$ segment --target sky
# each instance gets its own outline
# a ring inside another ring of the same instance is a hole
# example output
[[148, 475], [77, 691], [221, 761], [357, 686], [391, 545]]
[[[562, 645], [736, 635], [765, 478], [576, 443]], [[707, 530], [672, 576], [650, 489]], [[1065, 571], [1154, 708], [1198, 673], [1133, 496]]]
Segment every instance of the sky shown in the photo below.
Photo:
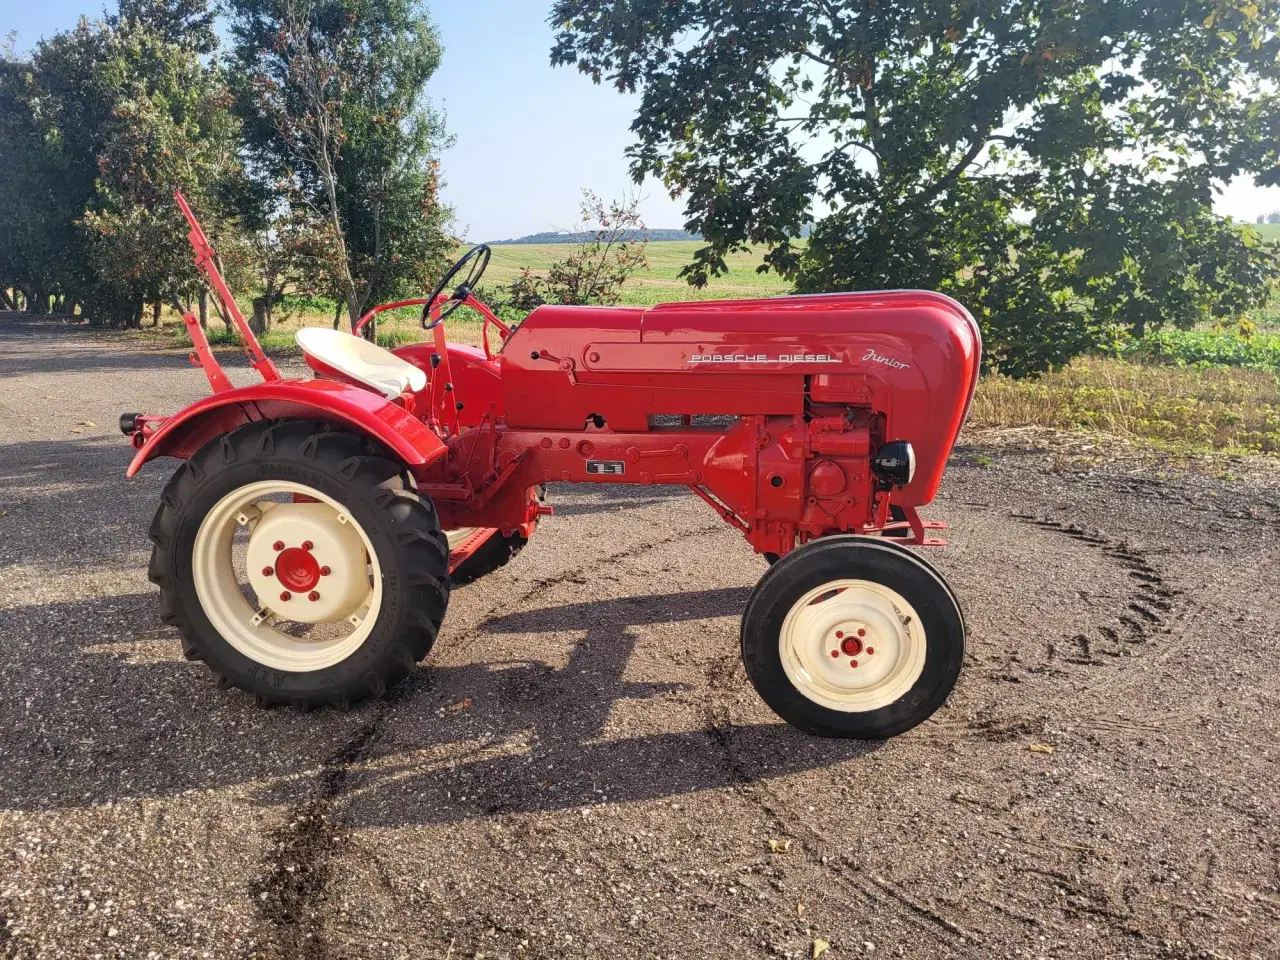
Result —
[[[455, 208], [460, 233], [473, 242], [502, 239], [574, 225], [582, 188], [589, 188], [609, 200], [633, 190], [624, 151], [632, 139], [628, 129], [639, 98], [620, 94], [607, 85], [598, 86], [572, 68], [549, 66], [553, 32], [546, 22], [551, 0], [426, 0], [444, 44], [443, 64], [428, 86], [428, 97], [443, 111], [455, 144], [442, 155], [443, 198]], [[101, 16], [102, 0], [0, 0], [0, 36], [16, 29], [20, 51], [30, 49], [41, 37], [73, 26], [80, 15]], [[1280, 209], [1280, 188], [1259, 188], [1246, 179], [1229, 184], [1215, 205], [1218, 212], [1251, 222], [1258, 214]], [[650, 182], [641, 188], [643, 218], [653, 228], [679, 228], [684, 222], [682, 203], [670, 199], [661, 184]]]

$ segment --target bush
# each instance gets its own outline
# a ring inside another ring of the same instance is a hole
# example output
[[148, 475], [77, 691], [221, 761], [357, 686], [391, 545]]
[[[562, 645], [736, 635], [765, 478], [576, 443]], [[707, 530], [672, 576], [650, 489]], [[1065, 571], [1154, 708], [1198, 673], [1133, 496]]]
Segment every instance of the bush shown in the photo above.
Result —
[[1181, 366], [1196, 366], [1219, 365], [1280, 372], [1280, 335], [1262, 332], [1246, 336], [1235, 332], [1165, 329], [1147, 334], [1124, 345], [1120, 352], [1124, 358], [1136, 361]]
[[615, 305], [621, 301], [623, 284], [637, 271], [649, 267], [644, 253], [648, 242], [647, 229], [638, 211], [639, 198], [634, 196], [607, 204], [592, 192], [584, 190], [580, 213], [580, 232], [586, 238], [574, 245], [573, 252], [563, 260], [552, 263], [545, 277], [538, 277], [527, 267], [507, 289], [511, 305], [517, 309], [527, 311], [543, 303]]

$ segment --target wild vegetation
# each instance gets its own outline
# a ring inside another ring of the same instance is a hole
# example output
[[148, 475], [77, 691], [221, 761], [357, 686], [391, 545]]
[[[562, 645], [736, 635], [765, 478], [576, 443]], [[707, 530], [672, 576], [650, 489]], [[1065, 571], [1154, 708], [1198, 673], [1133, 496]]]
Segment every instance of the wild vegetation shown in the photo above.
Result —
[[[1023, 0], [993, 4], [928, 4], [899, 0], [862, 4], [556, 0], [551, 20], [558, 30], [552, 60], [639, 97], [630, 152], [634, 177], [653, 176], [686, 198], [687, 227], [707, 238], [687, 272], [696, 283], [718, 274], [728, 253], [756, 243], [766, 246], [765, 262], [804, 291], [920, 287], [952, 293], [980, 318], [990, 359], [1007, 374], [1029, 373], [1159, 326], [1189, 327], [1232, 318], [1265, 302], [1280, 272], [1280, 261], [1251, 228], [1243, 229], [1212, 213], [1215, 183], [1254, 173], [1266, 184], [1280, 179], [1274, 119], [1280, 111], [1280, 6], [1219, 0], [1148, 4], [1108, 0], [1075, 5]], [[806, 244], [797, 238], [813, 222]]]
[[206, 302], [184, 241], [186, 229], [171, 194], [182, 189], [211, 233], [232, 288], [250, 294], [257, 328], [264, 329], [287, 292], [337, 299], [350, 323], [372, 302], [421, 289], [452, 252], [451, 212], [438, 200], [435, 155], [445, 139], [441, 123], [422, 93], [440, 61], [440, 41], [417, 0], [229, 0], [225, 7], [232, 45], [222, 50], [208, 0], [120, 0], [118, 13], [42, 40], [28, 57], [6, 48], [0, 56], [0, 283], [8, 306], [78, 313], [92, 323], [139, 327], [148, 308], [154, 325], [170, 303]]

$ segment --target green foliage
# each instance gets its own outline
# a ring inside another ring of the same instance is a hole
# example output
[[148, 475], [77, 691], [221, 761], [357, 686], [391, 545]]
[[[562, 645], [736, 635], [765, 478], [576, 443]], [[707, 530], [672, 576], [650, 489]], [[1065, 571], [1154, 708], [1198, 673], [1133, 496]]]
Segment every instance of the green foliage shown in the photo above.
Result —
[[95, 199], [80, 221], [91, 234], [89, 253], [100, 281], [99, 297], [109, 288], [116, 304], [192, 302], [202, 285], [191, 261], [190, 252], [180, 241], [188, 228], [172, 197], [179, 188], [211, 224], [224, 222], [216, 198], [243, 174], [237, 154], [239, 127], [229, 110], [230, 96], [220, 70], [205, 66], [195, 46], [173, 42], [129, 19], [112, 34], [111, 59], [103, 66], [115, 70], [118, 80], [114, 109], [101, 128], [97, 157], [98, 177]]
[[[452, 212], [440, 203], [435, 155], [446, 142], [440, 118], [423, 99], [424, 85], [440, 64], [441, 48], [433, 27], [415, 0], [231, 0], [229, 7], [238, 75], [237, 104], [245, 125], [247, 144], [258, 176], [282, 189], [295, 222], [305, 214], [312, 230], [325, 238], [312, 247], [330, 252], [320, 271], [332, 278], [327, 293], [343, 299], [352, 326], [370, 304], [429, 287], [429, 277], [439, 274], [455, 245], [448, 233]], [[280, 215], [280, 195], [265, 195], [257, 219], [268, 223]]]
[[76, 28], [42, 41], [28, 59], [4, 50], [0, 70], [0, 141], [0, 282], [18, 285], [37, 303], [54, 293], [79, 303], [93, 320], [137, 325], [144, 299], [156, 303], [195, 293], [196, 274], [176, 239], [185, 233], [171, 194], [179, 186], [208, 208], [223, 183], [238, 173], [236, 126], [228, 110], [230, 101], [220, 73], [200, 56], [213, 41], [204, 0], [178, 0], [170, 7], [160, 0], [126, 4], [110, 23], [81, 21]]
[[[552, 59], [640, 97], [631, 157], [634, 176], [654, 175], [687, 200], [687, 228], [707, 238], [686, 275], [697, 285], [724, 271], [726, 256], [755, 242], [769, 247], [764, 266], [793, 280], [798, 291], [912, 287], [939, 289], [964, 302], [983, 323], [988, 358], [1008, 374], [1032, 372], [1115, 340], [1118, 334], [1232, 318], [1266, 301], [1280, 271], [1275, 252], [1250, 228], [1242, 230], [1211, 213], [1214, 187], [1240, 174], [1261, 173], [1260, 182], [1280, 182], [1280, 112], [1277, 95], [1280, 5], [1217, 0], [1148, 4], [1103, 0], [1073, 5], [1031, 0], [995, 3], [725, 3], [721, 0], [557, 0], [550, 19], [558, 28]], [[815, 220], [807, 246], [797, 238]]]
[[[29, 57], [0, 49], [0, 286], [17, 286], [36, 307], [62, 296], [94, 321], [137, 326], [145, 303], [191, 302], [200, 289], [172, 192], [181, 188], [211, 234], [232, 289], [252, 293], [256, 313], [268, 320], [288, 290], [342, 297], [348, 312], [428, 286], [455, 246], [447, 231], [451, 212], [439, 202], [434, 151], [444, 142], [440, 120], [422, 100], [423, 85], [439, 63], [440, 45], [424, 14], [411, 0], [240, 1], [231, 11], [239, 45], [230, 70], [224, 70], [208, 0], [121, 0], [118, 13], [43, 40]], [[314, 162], [317, 124], [326, 125], [327, 172]]]
[[616, 305], [622, 300], [622, 287], [637, 271], [647, 269], [645, 252], [648, 242], [645, 226], [638, 212], [638, 197], [606, 203], [591, 191], [583, 190], [580, 212], [580, 229], [574, 232], [581, 237], [567, 257], [552, 263], [543, 277], [526, 268], [507, 290], [511, 303], [518, 310], [530, 310], [542, 303]]
[[1150, 332], [1126, 345], [1121, 352], [1124, 357], [1137, 362], [1157, 363], [1196, 367], [1212, 366], [1227, 366], [1280, 372], [1280, 334], [1262, 332], [1247, 336], [1233, 332], [1229, 333], [1206, 330], [1187, 330], [1165, 329]]

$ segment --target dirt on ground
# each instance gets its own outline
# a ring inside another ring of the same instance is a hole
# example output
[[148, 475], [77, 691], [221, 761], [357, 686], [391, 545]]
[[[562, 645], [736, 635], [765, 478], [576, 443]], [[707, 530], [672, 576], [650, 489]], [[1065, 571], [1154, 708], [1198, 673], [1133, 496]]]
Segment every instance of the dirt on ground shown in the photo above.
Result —
[[1280, 489], [1246, 464], [1217, 477], [1109, 455], [1103, 440], [1087, 459], [990, 439], [962, 442], [929, 517], [947, 521], [950, 546], [929, 553], [961, 597], [970, 632], [966, 667], [950, 702], [926, 725], [886, 743], [813, 740], [780, 723], [750, 688], [738, 658], [738, 617], [765, 564], [698, 499], [678, 489], [554, 486], [555, 513], [509, 567], [456, 593], [431, 658], [387, 699], [346, 712], [264, 710], [183, 659], [177, 635], [159, 622], [157, 593], [146, 578], [148, 523], [174, 461], [159, 461], [126, 481], [130, 449], [115, 425], [121, 411], [171, 412], [207, 391], [185, 358], [54, 322], [0, 317], [0, 957], [279, 958], [1112, 957], [1280, 957], [1280, 830], [1278, 824]]

